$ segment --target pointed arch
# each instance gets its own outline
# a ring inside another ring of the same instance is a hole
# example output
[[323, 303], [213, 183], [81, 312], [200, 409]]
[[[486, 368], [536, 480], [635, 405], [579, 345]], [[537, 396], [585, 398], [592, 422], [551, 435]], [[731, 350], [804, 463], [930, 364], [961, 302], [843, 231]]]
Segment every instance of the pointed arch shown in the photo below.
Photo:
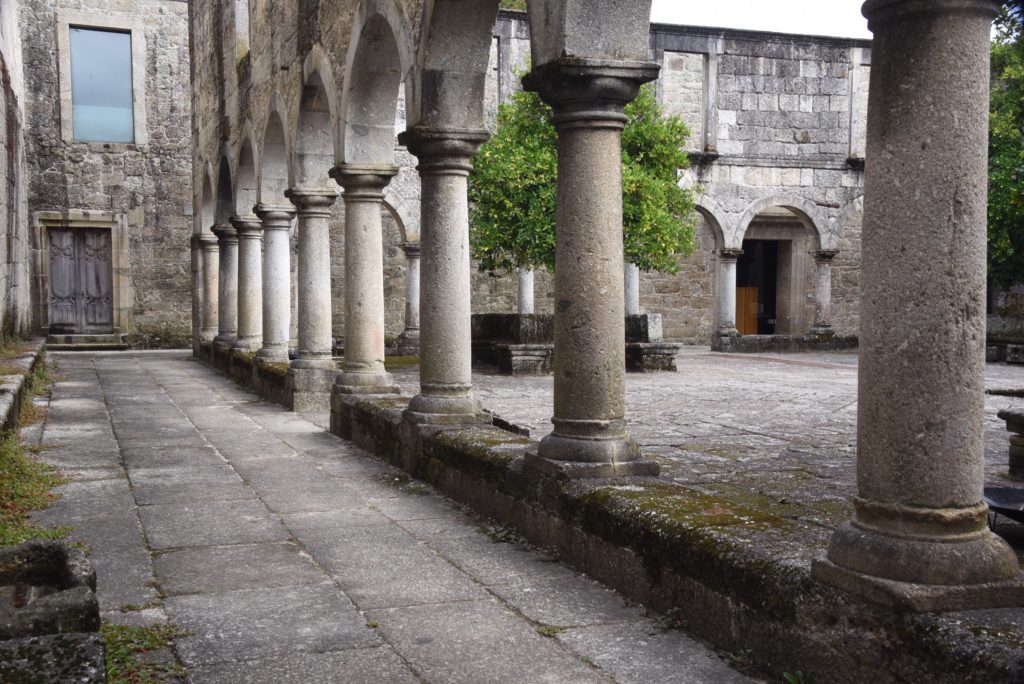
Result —
[[233, 201], [234, 215], [239, 216], [247, 216], [253, 214], [253, 208], [257, 204], [259, 191], [257, 177], [257, 165], [255, 150], [254, 138], [250, 122], [247, 121], [243, 124], [238, 153], [236, 157], [236, 172], [235, 191]]
[[286, 201], [284, 193], [289, 187], [292, 173], [289, 167], [290, 151], [289, 139], [286, 133], [288, 124], [287, 109], [280, 94], [276, 90], [271, 96], [268, 114], [258, 155], [259, 163], [259, 182], [258, 203], [269, 204], [280, 204]]
[[211, 166], [207, 163], [199, 165], [206, 167], [200, 184], [197, 204], [199, 211], [195, 213], [195, 220], [194, 233], [198, 235], [209, 232], [215, 221], [216, 199], [212, 179], [213, 175]]
[[234, 197], [231, 167], [231, 163], [226, 153], [220, 161], [217, 178], [215, 220], [216, 224], [228, 224], [234, 211]]
[[816, 205], [806, 199], [792, 195], [781, 194], [765, 197], [757, 200], [750, 205], [741, 217], [735, 228], [735, 232], [731, 235], [727, 234], [726, 247], [740, 249], [745, 235], [752, 221], [760, 214], [769, 209], [778, 207], [786, 209], [795, 215], [815, 239], [817, 249], [825, 249], [832, 241], [832, 236], [829, 230], [829, 222]]
[[354, 26], [349, 45], [343, 101], [343, 122], [337, 159], [346, 164], [393, 164], [395, 141], [395, 124], [399, 92], [404, 76], [409, 70], [411, 46], [407, 23], [395, 0], [369, 0], [360, 5], [360, 13]]
[[337, 92], [330, 61], [319, 45], [314, 45], [303, 62], [302, 87], [297, 108], [294, 156], [292, 166], [294, 173], [290, 178], [290, 186], [309, 187], [334, 186], [328, 175], [336, 157], [338, 117]]

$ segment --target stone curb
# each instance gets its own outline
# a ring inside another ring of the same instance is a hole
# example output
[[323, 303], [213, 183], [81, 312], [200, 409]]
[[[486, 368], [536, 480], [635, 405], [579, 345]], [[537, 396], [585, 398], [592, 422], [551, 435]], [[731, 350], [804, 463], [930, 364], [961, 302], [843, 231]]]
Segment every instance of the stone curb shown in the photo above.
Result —
[[17, 358], [2, 362], [6, 365], [13, 366], [24, 370], [24, 374], [0, 376], [0, 429], [8, 431], [16, 428], [20, 415], [20, 407], [25, 386], [26, 378], [35, 368], [43, 353], [45, 345], [43, 338], [33, 338], [24, 345], [32, 350]]

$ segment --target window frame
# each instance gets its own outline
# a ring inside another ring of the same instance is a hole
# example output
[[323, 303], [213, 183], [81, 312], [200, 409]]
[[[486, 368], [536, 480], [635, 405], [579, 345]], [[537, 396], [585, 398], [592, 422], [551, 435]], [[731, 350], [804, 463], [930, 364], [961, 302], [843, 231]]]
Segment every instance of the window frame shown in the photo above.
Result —
[[[145, 85], [146, 63], [146, 45], [145, 28], [142, 20], [131, 17], [100, 14], [67, 10], [60, 10], [57, 19], [57, 46], [58, 50], [61, 135], [64, 142], [85, 145], [101, 149], [124, 149], [148, 144], [148, 130], [146, 124], [146, 94]], [[131, 52], [133, 132], [134, 142], [79, 141], [74, 139], [70, 32], [71, 28], [128, 33], [130, 38]]]

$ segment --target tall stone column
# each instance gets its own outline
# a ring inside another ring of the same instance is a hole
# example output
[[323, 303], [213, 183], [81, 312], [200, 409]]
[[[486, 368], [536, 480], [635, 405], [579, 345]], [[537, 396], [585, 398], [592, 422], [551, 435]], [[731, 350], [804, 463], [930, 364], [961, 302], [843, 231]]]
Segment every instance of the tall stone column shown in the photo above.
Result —
[[256, 359], [268, 362], [288, 362], [291, 299], [290, 288], [291, 258], [290, 231], [295, 212], [291, 206], [260, 204], [254, 209], [262, 223], [264, 238], [262, 271], [263, 313], [263, 342]]
[[856, 518], [835, 531], [825, 560], [814, 563], [815, 577], [874, 600], [918, 610], [938, 610], [1024, 604], [1024, 586], [1015, 552], [987, 528], [987, 508], [983, 502], [987, 120], [988, 108], [990, 26], [1000, 3], [991, 0], [868, 0], [862, 8], [874, 35], [867, 138], [864, 211], [859, 380]]
[[202, 256], [202, 323], [200, 335], [201, 342], [213, 342], [218, 333], [219, 265], [219, 248], [217, 239], [213, 234], [204, 234], [199, 237], [200, 248]]
[[718, 300], [716, 334], [720, 337], [734, 337], [739, 335], [736, 322], [737, 318], [736, 290], [737, 284], [737, 261], [743, 250], [722, 248], [718, 252]]
[[406, 242], [403, 246], [407, 262], [405, 317], [405, 327], [398, 340], [398, 348], [400, 353], [406, 355], [419, 355], [420, 327], [420, 270], [421, 248], [420, 242]]
[[811, 333], [818, 335], [829, 335], [833, 333], [831, 321], [832, 311], [832, 261], [838, 252], [834, 250], [821, 250], [812, 252], [815, 262], [815, 318]]
[[639, 280], [640, 276], [639, 268], [634, 264], [625, 261], [623, 268], [625, 315], [638, 315], [641, 313], [640, 300], [640, 284]]
[[285, 194], [296, 207], [298, 226], [297, 288], [298, 292], [298, 339], [297, 358], [291, 362], [288, 378], [293, 400], [292, 408], [297, 411], [330, 409], [330, 390], [336, 370], [332, 357], [332, 319], [330, 265], [330, 225], [331, 209], [337, 199], [337, 192], [332, 188], [291, 188]]
[[261, 222], [256, 216], [234, 216], [232, 222], [238, 235], [239, 246], [238, 291], [238, 333], [233, 348], [243, 352], [255, 352], [262, 346], [263, 287], [262, 282], [262, 255], [263, 227]]
[[381, 214], [383, 208], [383, 190], [398, 171], [394, 166], [364, 166], [347, 164], [332, 168], [331, 175], [344, 188], [345, 222], [345, 354], [344, 370], [336, 378], [333, 391], [344, 394], [365, 393], [397, 393], [398, 389], [384, 367], [385, 347], [385, 318], [383, 264], [383, 234]]
[[625, 430], [625, 338], [621, 172], [621, 132], [626, 120], [623, 107], [637, 95], [641, 84], [657, 77], [657, 64], [569, 60], [540, 66], [523, 79], [524, 88], [537, 92], [554, 110], [554, 124], [558, 133], [558, 202], [556, 224], [554, 401], [553, 432], [544, 438], [527, 462], [548, 472], [584, 477], [658, 473], [658, 464], [641, 460], [640, 450]]
[[517, 301], [519, 314], [532, 314], [535, 312], [534, 299], [535, 294], [534, 289], [534, 271], [531, 269], [517, 269], [517, 282], [518, 296]]
[[483, 130], [449, 130], [417, 128], [401, 134], [399, 138], [419, 160], [418, 168], [421, 179], [421, 242], [422, 258], [420, 311], [421, 317], [420, 344], [420, 393], [413, 398], [406, 413], [407, 419], [418, 422], [462, 422], [479, 420], [480, 407], [472, 392], [471, 353], [471, 310], [469, 236], [467, 181], [472, 157], [489, 135]]
[[198, 356], [202, 338], [201, 336], [203, 316], [203, 278], [201, 240], [199, 235], [193, 234], [190, 239], [192, 290], [192, 343], [194, 355]]
[[231, 225], [219, 224], [211, 228], [217, 237], [219, 249], [219, 293], [218, 334], [213, 341], [217, 344], [230, 346], [237, 337], [238, 303], [238, 234]]

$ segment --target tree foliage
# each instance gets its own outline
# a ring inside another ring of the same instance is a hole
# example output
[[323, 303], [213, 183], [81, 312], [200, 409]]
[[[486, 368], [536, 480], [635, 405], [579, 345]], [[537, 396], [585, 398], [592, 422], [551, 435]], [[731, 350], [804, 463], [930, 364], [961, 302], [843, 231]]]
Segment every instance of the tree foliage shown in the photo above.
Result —
[[[534, 93], [519, 92], [499, 108], [497, 132], [478, 153], [470, 179], [471, 241], [473, 255], [482, 270], [492, 272], [545, 267], [553, 271], [555, 259], [555, 222], [557, 178], [557, 135], [551, 120], [553, 111]], [[689, 166], [683, 146], [689, 131], [680, 117], [663, 115], [652, 87], [644, 87], [637, 99], [626, 107], [627, 121], [622, 138], [624, 226], [625, 259], [645, 271], [677, 272], [679, 254], [692, 254], [695, 217], [692, 191], [678, 186], [678, 171]]]
[[989, 276], [992, 282], [1003, 287], [1024, 281], [1024, 10], [1020, 1], [1006, 4], [997, 22], [996, 36], [992, 48], [992, 84], [989, 141], [989, 171], [988, 240]]

